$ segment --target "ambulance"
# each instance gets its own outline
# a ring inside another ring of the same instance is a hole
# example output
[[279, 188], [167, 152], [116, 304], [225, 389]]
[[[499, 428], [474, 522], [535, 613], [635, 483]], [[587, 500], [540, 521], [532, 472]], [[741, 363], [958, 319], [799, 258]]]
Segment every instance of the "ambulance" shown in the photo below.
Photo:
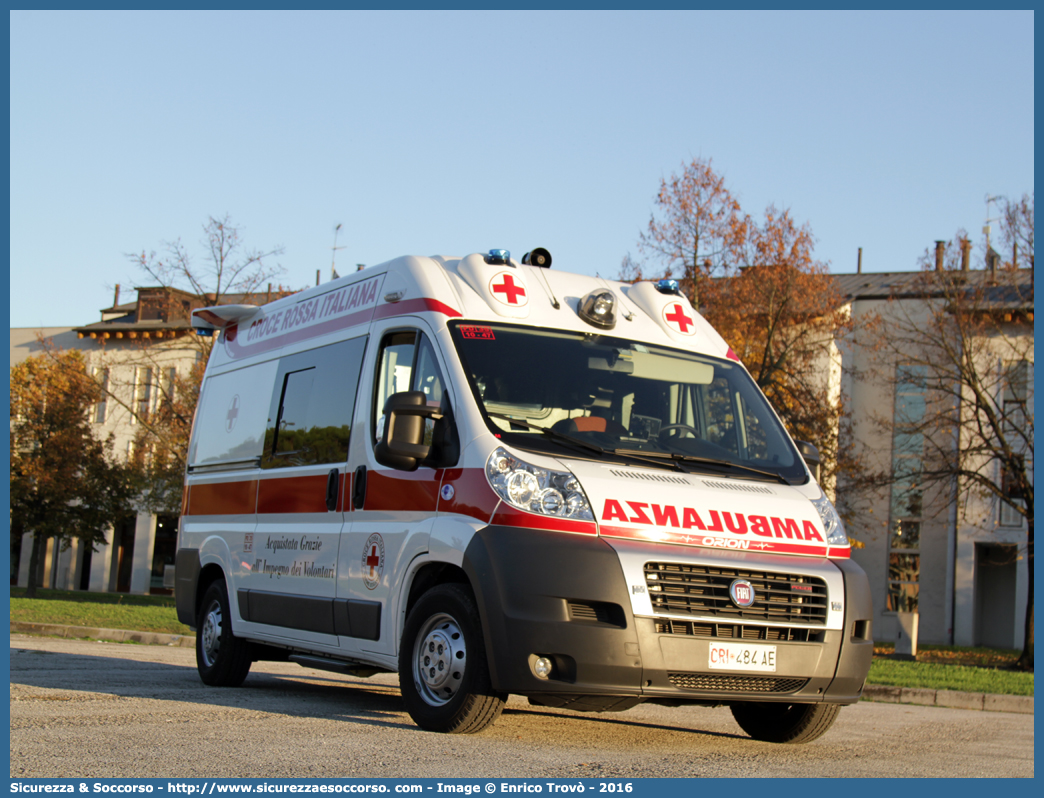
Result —
[[552, 269], [550, 252], [536, 248], [517, 261], [504, 249], [458, 257], [401, 257], [265, 305], [221, 305], [193, 311], [197, 332], [217, 335], [206, 370], [191, 437], [176, 560], [176, 605], [179, 619], [195, 629], [198, 672], [206, 685], [239, 686], [255, 661], [280, 660], [361, 677], [397, 671], [405, 710], [425, 730], [472, 734], [494, 723], [511, 693], [539, 706], [598, 712], [625, 710], [638, 704], [727, 706], [742, 729], [755, 739], [796, 744], [822, 736], [843, 706], [859, 700], [872, 656], [870, 592], [865, 574], [852, 560], [844, 525], [814, 476], [819, 456], [812, 445], [795, 443], [734, 352], [670, 281], [624, 283]]

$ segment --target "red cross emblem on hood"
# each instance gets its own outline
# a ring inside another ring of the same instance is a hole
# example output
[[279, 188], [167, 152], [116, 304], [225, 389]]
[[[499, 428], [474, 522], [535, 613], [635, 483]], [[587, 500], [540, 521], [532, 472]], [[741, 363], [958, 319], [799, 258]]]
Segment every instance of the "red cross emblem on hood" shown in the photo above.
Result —
[[663, 317], [666, 323], [673, 329], [684, 335], [691, 335], [695, 334], [695, 322], [694, 318], [686, 314], [681, 303], [672, 303], [664, 308], [663, 313]]
[[527, 303], [527, 295], [525, 287], [521, 284], [516, 282], [514, 276], [506, 272], [501, 272], [494, 276], [490, 283], [490, 290], [493, 296], [505, 304], [513, 306], [520, 306]]

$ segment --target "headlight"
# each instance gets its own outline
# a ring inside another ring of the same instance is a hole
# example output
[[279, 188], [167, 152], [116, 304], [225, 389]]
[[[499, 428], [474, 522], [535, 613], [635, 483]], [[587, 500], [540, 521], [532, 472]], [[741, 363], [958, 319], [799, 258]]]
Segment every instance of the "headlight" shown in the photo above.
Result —
[[490, 454], [486, 464], [487, 479], [494, 490], [504, 501], [519, 509], [544, 515], [588, 521], [595, 520], [590, 505], [578, 481], [571, 472], [543, 469], [524, 462], [510, 455], [505, 449], [499, 447]]
[[848, 546], [848, 537], [842, 521], [833, 505], [824, 493], [819, 498], [811, 501], [821, 518], [827, 535], [827, 541], [830, 545], [841, 546]]

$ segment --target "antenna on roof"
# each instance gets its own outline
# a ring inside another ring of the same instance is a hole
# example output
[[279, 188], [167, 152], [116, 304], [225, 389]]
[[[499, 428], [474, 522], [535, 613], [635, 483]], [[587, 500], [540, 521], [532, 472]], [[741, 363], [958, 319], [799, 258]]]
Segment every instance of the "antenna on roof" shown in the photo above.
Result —
[[987, 192], [985, 200], [987, 210], [985, 222], [982, 232], [986, 235], [986, 246], [987, 258], [989, 258], [990, 248], [991, 244], [990, 240], [991, 232], [991, 222], [1000, 220], [1000, 217], [990, 218], [990, 207], [991, 203], [998, 202], [1003, 199], [1002, 195], [992, 196]]
[[335, 268], [336, 251], [345, 248], [344, 246], [338, 247], [337, 244], [337, 238], [343, 224], [338, 223], [335, 228], [334, 244], [332, 248], [333, 252], [331, 266], [331, 279], [336, 279], [338, 275]]

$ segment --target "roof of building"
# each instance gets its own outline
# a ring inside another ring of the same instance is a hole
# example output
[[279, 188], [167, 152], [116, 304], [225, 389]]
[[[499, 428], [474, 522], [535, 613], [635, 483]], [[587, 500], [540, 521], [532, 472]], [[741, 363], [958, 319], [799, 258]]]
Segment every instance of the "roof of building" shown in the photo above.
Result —
[[[215, 304], [214, 294], [200, 296], [180, 289], [160, 286], [135, 287], [137, 294], [135, 301], [116, 305], [101, 310], [102, 320], [72, 329], [82, 338], [154, 338], [177, 337], [192, 330], [190, 318], [193, 309]], [[246, 294], [223, 294], [217, 304], [264, 304], [295, 292], [282, 289]]]
[[[832, 276], [845, 300], [863, 300], [888, 299], [893, 297], [914, 298], [925, 298], [945, 295], [941, 287], [937, 290], [925, 290], [929, 280], [937, 272], [905, 271], [898, 272], [836, 274]], [[1031, 269], [1020, 269], [1015, 272], [1003, 271], [993, 275], [988, 270], [948, 271], [941, 273], [950, 279], [959, 278], [970, 288], [986, 285], [986, 300], [988, 304], [1009, 308], [1027, 308], [1033, 305], [1033, 273]], [[994, 285], [990, 285], [991, 278], [998, 282]]]

